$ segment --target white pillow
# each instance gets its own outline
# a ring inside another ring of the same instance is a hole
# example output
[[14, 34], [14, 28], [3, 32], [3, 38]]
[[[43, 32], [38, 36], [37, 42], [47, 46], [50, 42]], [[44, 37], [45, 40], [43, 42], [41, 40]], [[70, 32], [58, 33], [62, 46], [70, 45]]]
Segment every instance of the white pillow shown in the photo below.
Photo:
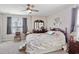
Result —
[[48, 31], [47, 34], [51, 34], [50, 35], [56, 32], [54, 31]]

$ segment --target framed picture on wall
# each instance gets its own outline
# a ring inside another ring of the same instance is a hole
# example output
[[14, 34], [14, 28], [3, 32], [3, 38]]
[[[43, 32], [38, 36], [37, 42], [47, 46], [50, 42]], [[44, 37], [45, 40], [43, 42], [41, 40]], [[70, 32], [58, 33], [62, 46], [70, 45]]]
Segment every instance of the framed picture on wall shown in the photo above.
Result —
[[58, 18], [55, 18], [55, 22], [58, 23], [60, 22], [60, 17], [56, 17]]
[[56, 17], [55, 20], [55, 21], [54, 25], [59, 26], [62, 24], [60, 17]]

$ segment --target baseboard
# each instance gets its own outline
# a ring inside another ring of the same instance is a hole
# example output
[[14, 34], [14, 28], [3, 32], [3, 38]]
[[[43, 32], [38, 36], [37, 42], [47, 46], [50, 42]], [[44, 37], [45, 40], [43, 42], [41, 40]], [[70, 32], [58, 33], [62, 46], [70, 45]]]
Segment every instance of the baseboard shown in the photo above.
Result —
[[12, 40], [3, 40], [1, 41], [0, 42], [1, 43], [7, 42], [10, 41], [14, 41]]

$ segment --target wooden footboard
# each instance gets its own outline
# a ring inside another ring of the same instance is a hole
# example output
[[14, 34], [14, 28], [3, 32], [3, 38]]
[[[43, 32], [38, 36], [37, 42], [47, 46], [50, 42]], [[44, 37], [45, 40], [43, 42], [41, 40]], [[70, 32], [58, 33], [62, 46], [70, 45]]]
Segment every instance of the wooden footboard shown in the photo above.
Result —
[[26, 45], [20, 49], [19, 50], [20, 52], [25, 53], [26, 53]]
[[66, 41], [65, 39], [66, 43], [68, 43], [68, 37], [67, 33], [67, 29], [66, 27], [65, 31], [59, 28], [54, 28], [49, 30], [55, 31], [59, 31], [63, 33], [65, 37]]

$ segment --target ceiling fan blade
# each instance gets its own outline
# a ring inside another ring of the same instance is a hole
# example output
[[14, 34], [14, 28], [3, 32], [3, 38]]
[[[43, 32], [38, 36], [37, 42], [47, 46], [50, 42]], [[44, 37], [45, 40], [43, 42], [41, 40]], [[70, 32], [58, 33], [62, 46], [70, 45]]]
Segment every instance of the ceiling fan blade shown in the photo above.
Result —
[[32, 7], [33, 9], [34, 5], [30, 4], [27, 4], [28, 7]]
[[24, 11], [28, 11], [26, 10], [21, 10]]
[[[32, 13], [32, 12], [39, 12], [39, 10], [33, 9], [33, 7], [36, 7], [33, 5], [32, 4], [27, 4], [27, 6], [26, 9], [22, 11], [26, 11], [27, 13], [29, 12]], [[27, 11], [29, 11], [27, 12]]]
[[32, 8], [36, 6], [32, 5]]
[[39, 12], [39, 10], [32, 9], [32, 11], [37, 12]]

